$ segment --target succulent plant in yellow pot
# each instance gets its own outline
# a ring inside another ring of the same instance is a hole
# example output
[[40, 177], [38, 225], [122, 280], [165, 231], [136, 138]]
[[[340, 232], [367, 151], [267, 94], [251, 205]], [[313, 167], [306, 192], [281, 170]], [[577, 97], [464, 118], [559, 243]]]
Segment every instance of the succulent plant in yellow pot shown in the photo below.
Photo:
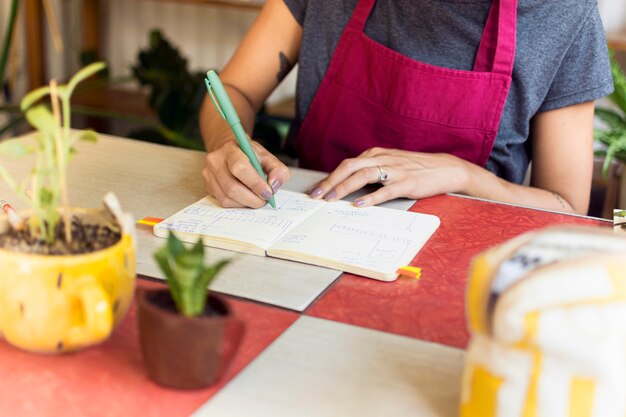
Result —
[[[134, 293], [135, 271], [134, 225], [131, 216], [122, 212], [116, 199], [112, 194], [106, 194], [104, 208], [72, 208], [67, 199], [66, 168], [74, 153], [74, 143], [79, 140], [96, 141], [96, 134], [92, 131], [77, 132], [70, 129], [70, 98], [77, 84], [104, 68], [104, 63], [94, 63], [82, 69], [65, 85], [51, 84], [33, 91], [22, 98], [21, 107], [28, 121], [36, 130], [32, 141], [12, 140], [0, 143], [0, 154], [16, 157], [34, 154], [36, 163], [27, 178], [19, 182], [0, 163], [0, 176], [13, 192], [29, 203], [30, 209], [20, 213], [9, 210], [0, 216], [0, 335], [10, 343], [25, 350], [43, 353], [68, 352], [101, 342], [107, 338], [126, 313]], [[49, 99], [49, 104], [40, 102]]]

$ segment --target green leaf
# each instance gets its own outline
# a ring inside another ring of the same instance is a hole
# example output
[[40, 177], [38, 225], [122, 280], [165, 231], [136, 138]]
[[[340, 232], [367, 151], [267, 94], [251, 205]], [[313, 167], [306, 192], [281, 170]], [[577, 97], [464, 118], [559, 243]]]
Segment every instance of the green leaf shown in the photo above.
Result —
[[602, 172], [603, 176], [607, 176], [609, 168], [613, 160], [613, 158], [615, 153], [615, 149], [614, 145], [609, 145], [608, 149], [607, 149], [605, 158], [603, 164], [602, 168]]
[[207, 289], [212, 281], [220, 272], [224, 267], [228, 265], [231, 261], [230, 259], [224, 259], [219, 261], [215, 264], [210, 267], [204, 269], [199, 279], [197, 284], [198, 290], [203, 289]]
[[203, 266], [204, 254], [204, 247], [200, 238], [190, 250], [185, 249], [185, 253], [181, 253], [181, 255], [177, 257], [177, 263], [182, 268], [194, 270], [199, 272]]
[[24, 111], [31, 107], [34, 103], [38, 101], [45, 96], [50, 94], [50, 86], [43, 86], [29, 93], [21, 99], [20, 110]]
[[[618, 132], [614, 132], [617, 133], [612, 137], [613, 139], [611, 143], [615, 146], [615, 150], [617, 154], [621, 154], [622, 152], [626, 151], [626, 130]], [[620, 155], [617, 156], [621, 159]]]
[[56, 202], [55, 193], [54, 191], [47, 187], [41, 187], [40, 192], [40, 199], [41, 205], [45, 207], [48, 206], [56, 206]]
[[208, 288], [213, 279], [215, 278], [224, 267], [230, 263], [230, 259], [224, 259], [215, 264], [210, 267], [203, 267], [201, 272], [196, 281], [192, 291], [193, 297], [194, 311], [200, 314], [204, 311], [206, 304]]
[[12, 190], [17, 191], [17, 183], [15, 180], [1, 163], [0, 166], [0, 179], [2, 179]]
[[[4, 78], [6, 66], [8, 59], [9, 53], [11, 48], [13, 37], [16, 31], [14, 30], [17, 18], [20, 2], [19, 0], [12, 0], [11, 3], [8, 21], [6, 25], [6, 30], [3, 42], [2, 48], [0, 51], [0, 84], [4, 82]], [[8, 11], [5, 7], [4, 12]]]
[[74, 153], [77, 151], [73, 147], [74, 144], [80, 140], [81, 141], [96, 143], [98, 139], [96, 132], [90, 129], [87, 129], [76, 134], [71, 137], [69, 145], [70, 149], [69, 148], [69, 153]]
[[608, 98], [617, 105], [622, 111], [622, 112], [626, 113], [626, 76], [623, 71], [621, 67], [615, 58], [611, 51], [611, 70], [613, 78], [614, 92]]
[[175, 234], [170, 231], [167, 241], [167, 249], [171, 258], [175, 260], [178, 257], [186, 253], [186, 249], [182, 242], [177, 238]]
[[607, 130], [601, 129], [596, 129], [598, 128], [594, 129], [594, 139], [598, 141], [605, 142], [603, 141], [607, 140], [607, 137], [611, 132]]
[[162, 247], [154, 253], [154, 257], [161, 270], [167, 278], [168, 277], [173, 276], [173, 272], [170, 265], [169, 260], [169, 253], [166, 246]]
[[105, 62], [96, 62], [87, 66], [80, 70], [72, 77], [67, 85], [67, 89], [66, 93], [68, 97], [71, 96], [75, 88], [79, 83], [107, 67]]
[[606, 108], [595, 108], [595, 116], [599, 119], [606, 123], [608, 127], [612, 130], [626, 130], [626, 120], [623, 115], [614, 110]]
[[181, 306], [178, 310], [184, 315], [190, 317], [196, 316], [202, 313], [202, 310], [198, 310], [198, 304], [195, 299], [196, 294], [191, 291], [185, 291], [181, 293], [182, 297], [182, 301]]
[[87, 129], [80, 132], [78, 136], [78, 140], [86, 141], [89, 142], [96, 143], [98, 139], [97, 133], [91, 129]]
[[607, 144], [606, 154], [605, 159], [603, 165], [602, 173], [606, 176], [611, 163], [616, 159], [626, 162], [626, 130], [620, 132], [613, 132], [609, 137], [611, 140]]
[[53, 116], [49, 109], [44, 105], [38, 105], [28, 109], [25, 113], [26, 118], [29, 123], [36, 129], [42, 132], [50, 135], [54, 134], [58, 126], [55, 121]]
[[0, 153], [8, 155], [15, 158], [22, 157], [32, 152], [33, 148], [29, 146], [23, 142], [18, 140], [11, 140], [0, 143]]
[[618, 140], [621, 135], [620, 131], [603, 130], [599, 130], [597, 128], [594, 132], [594, 138], [598, 141], [608, 146], [615, 141]]
[[161, 270], [164, 274], [166, 279], [171, 296], [179, 311], [181, 307], [181, 301], [180, 290], [176, 281], [174, 272], [170, 264], [170, 254], [168, 250], [168, 245], [165, 245], [154, 253], [154, 257]]
[[187, 289], [192, 287], [200, 270], [198, 263], [194, 256], [188, 253], [186, 253], [174, 259], [175, 262], [173, 267], [175, 271], [176, 278], [181, 288]]
[[205, 249], [201, 238], [189, 249], [170, 231], [166, 244], [153, 255], [166, 276], [169, 288], [178, 310], [182, 314], [190, 316], [201, 314], [205, 307], [208, 284], [230, 260], [223, 260], [209, 267], [204, 267], [204, 253]]

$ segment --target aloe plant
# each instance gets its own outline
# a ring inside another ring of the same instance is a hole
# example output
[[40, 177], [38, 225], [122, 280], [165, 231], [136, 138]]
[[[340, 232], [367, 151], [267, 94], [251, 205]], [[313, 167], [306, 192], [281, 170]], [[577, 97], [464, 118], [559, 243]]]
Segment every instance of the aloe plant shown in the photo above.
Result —
[[186, 316], [196, 316], [204, 313], [207, 296], [207, 288], [216, 275], [231, 261], [227, 259], [221, 260], [210, 266], [204, 265], [204, 247], [201, 239], [188, 249], [171, 231], [165, 245], [156, 252], [154, 256], [159, 266], [165, 275], [171, 296], [179, 312]]
[[[27, 178], [19, 182], [0, 163], [0, 178], [33, 209], [33, 215], [29, 217], [30, 234], [51, 244], [56, 240], [55, 229], [61, 220], [61, 213], [69, 217], [67, 191], [67, 166], [75, 151], [74, 145], [79, 140], [96, 141], [96, 133], [89, 130], [74, 133], [70, 129], [71, 114], [70, 101], [73, 91], [80, 82], [105, 68], [105, 63], [98, 62], [79, 70], [66, 85], [57, 85], [54, 79], [49, 85], [37, 89], [29, 93], [22, 99], [20, 107], [29, 123], [36, 129], [34, 144], [17, 141], [8, 141], [0, 143], [0, 152], [16, 157], [32, 154], [36, 156], [35, 166]], [[71, 242], [70, 223], [69, 218], [65, 218], [65, 240]], [[50, 103], [39, 103], [43, 98], [48, 98]], [[64, 206], [67, 210], [60, 210]]]
[[596, 108], [595, 115], [606, 124], [607, 129], [596, 129], [594, 135], [596, 140], [606, 145], [606, 149], [595, 153], [604, 157], [603, 173], [605, 176], [611, 163], [616, 159], [626, 163], [626, 76], [612, 53], [611, 55], [611, 68], [614, 86], [614, 92], [608, 98], [615, 108], [601, 107]]

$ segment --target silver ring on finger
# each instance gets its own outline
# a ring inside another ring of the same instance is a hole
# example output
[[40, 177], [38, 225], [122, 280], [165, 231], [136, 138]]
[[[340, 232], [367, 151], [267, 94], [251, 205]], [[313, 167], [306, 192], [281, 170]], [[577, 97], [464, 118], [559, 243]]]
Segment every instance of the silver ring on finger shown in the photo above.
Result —
[[379, 166], [376, 166], [377, 169], [378, 167], [379, 172], [378, 176], [378, 180], [377, 182], [383, 185], [385, 185], [385, 182], [388, 180], [389, 176], [390, 175]]

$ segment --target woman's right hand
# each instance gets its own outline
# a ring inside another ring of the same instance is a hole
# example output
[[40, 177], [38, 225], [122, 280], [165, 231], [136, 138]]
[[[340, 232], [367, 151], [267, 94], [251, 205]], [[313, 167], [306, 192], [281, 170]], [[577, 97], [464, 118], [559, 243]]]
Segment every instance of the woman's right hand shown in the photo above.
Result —
[[284, 164], [257, 142], [251, 141], [252, 146], [267, 177], [267, 182], [258, 174], [247, 157], [234, 139], [226, 142], [220, 147], [206, 154], [205, 165], [202, 173], [208, 193], [215, 198], [222, 207], [244, 207], [259, 208], [265, 205], [267, 201], [290, 177], [290, 171]]
[[[302, 29], [283, 0], [266, 0], [260, 13], [229, 62], [219, 75], [239, 116], [244, 130], [250, 134], [253, 130], [255, 116], [272, 92], [297, 62], [302, 34]], [[218, 203], [225, 207], [262, 207], [275, 191], [290, 178], [289, 169], [273, 155], [256, 142], [250, 142], [268, 178], [266, 182], [257, 172], [237, 144], [228, 125], [218, 112], [207, 94], [200, 115], [200, 128], [207, 152], [203, 175], [208, 193], [217, 199]]]

